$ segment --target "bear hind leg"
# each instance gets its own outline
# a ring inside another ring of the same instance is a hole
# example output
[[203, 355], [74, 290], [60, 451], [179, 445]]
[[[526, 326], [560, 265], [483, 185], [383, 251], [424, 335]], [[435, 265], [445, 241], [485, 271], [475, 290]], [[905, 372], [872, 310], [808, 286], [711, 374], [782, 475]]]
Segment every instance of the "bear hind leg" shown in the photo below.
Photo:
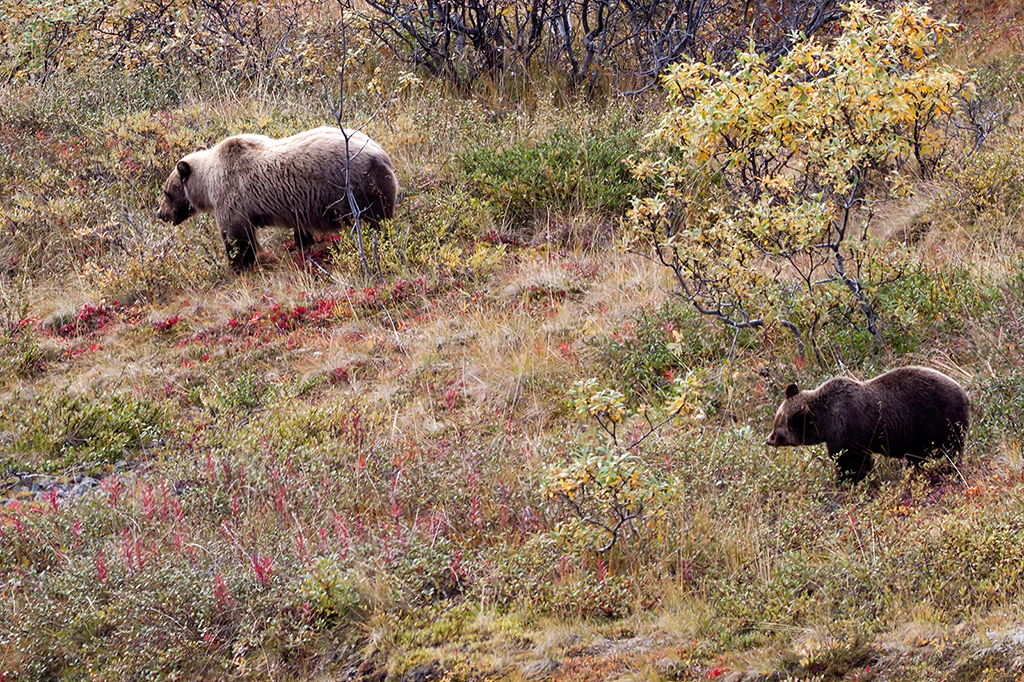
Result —
[[293, 230], [295, 249], [301, 252], [307, 252], [316, 244], [316, 236], [311, 232], [296, 226]]

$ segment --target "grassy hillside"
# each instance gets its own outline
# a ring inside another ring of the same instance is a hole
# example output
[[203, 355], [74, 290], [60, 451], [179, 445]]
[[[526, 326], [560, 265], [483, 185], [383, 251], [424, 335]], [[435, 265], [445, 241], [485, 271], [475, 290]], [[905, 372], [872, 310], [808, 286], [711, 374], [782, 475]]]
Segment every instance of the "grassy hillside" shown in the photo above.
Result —
[[[731, 330], [681, 300], [670, 270], [618, 246], [630, 197], [646, 190], [621, 161], [639, 151], [668, 106], [658, 89], [628, 98], [565, 97], [553, 80], [485, 82], [459, 89], [398, 64], [368, 39], [351, 50], [346, 125], [361, 125], [391, 153], [403, 192], [397, 218], [382, 237], [383, 279], [366, 279], [348, 233], [299, 255], [283, 230], [263, 232], [277, 264], [235, 276], [229, 268], [211, 215], [170, 227], [154, 218], [160, 189], [176, 158], [237, 132], [282, 136], [335, 121], [331, 81], [241, 80], [122, 66], [93, 73], [82, 64], [10, 78], [0, 96], [0, 680], [158, 679], [349, 680], [1024, 680], [1024, 372], [1018, 348], [1024, 314], [1024, 170], [1024, 89], [1018, 16], [967, 8], [961, 36], [942, 58], [972, 70], [991, 129], [978, 151], [912, 182], [913, 194], [878, 206], [874, 235], [910, 255], [910, 266], [878, 295], [885, 346], [877, 348], [863, 331], [823, 331], [803, 356], [785, 331]], [[929, 364], [961, 382], [972, 400], [972, 425], [964, 457], [914, 469], [884, 458], [863, 484], [840, 484], [822, 446], [774, 450], [763, 445], [787, 382], [810, 387], [842, 371], [864, 379], [904, 364]], [[588, 409], [597, 393], [614, 415], [617, 447]], [[683, 413], [651, 432], [677, 397]]]

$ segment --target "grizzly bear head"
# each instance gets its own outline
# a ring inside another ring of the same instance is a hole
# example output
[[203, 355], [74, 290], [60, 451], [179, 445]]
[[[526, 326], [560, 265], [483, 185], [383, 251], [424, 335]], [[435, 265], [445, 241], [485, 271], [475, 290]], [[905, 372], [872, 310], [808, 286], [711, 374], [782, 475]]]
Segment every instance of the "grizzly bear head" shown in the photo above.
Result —
[[778, 447], [819, 444], [823, 440], [819, 434], [815, 421], [813, 406], [814, 391], [801, 391], [796, 384], [790, 384], [786, 389], [786, 398], [777, 410], [774, 420], [773, 429], [767, 440], [766, 445]]
[[167, 179], [164, 187], [162, 200], [157, 212], [157, 218], [162, 221], [169, 222], [176, 225], [186, 220], [194, 214], [195, 210], [188, 198], [185, 189], [185, 183], [191, 175], [191, 167], [186, 161], [182, 160], [176, 166]]

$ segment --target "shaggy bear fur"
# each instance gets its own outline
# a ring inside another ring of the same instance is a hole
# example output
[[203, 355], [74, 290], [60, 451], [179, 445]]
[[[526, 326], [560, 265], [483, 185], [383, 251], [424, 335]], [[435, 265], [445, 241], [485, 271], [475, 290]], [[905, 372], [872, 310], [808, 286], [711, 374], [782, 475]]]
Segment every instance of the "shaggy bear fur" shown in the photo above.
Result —
[[361, 217], [375, 233], [381, 221], [393, 218], [398, 188], [390, 157], [378, 144], [359, 131], [347, 130], [348, 143], [340, 128], [321, 127], [278, 140], [259, 135], [240, 135], [227, 138], [210, 149], [197, 151], [182, 158], [167, 179], [157, 217], [177, 225], [194, 214], [213, 212], [233, 268], [237, 271], [267, 259], [257, 240], [256, 229], [270, 225], [293, 229], [297, 246], [309, 246], [316, 235], [336, 231], [353, 217], [346, 192], [346, 171], [350, 174], [354, 200]]
[[912, 366], [893, 370], [866, 382], [844, 377], [831, 378], [816, 389], [802, 391], [793, 383], [786, 388], [786, 398], [775, 415], [773, 430], [767, 440], [766, 445], [778, 447], [826, 443], [829, 455], [835, 459], [841, 479], [862, 480], [873, 466], [872, 453], [906, 459], [917, 464], [927, 457], [958, 454], [962, 451], [969, 424], [969, 407], [967, 394], [953, 379], [933, 369]]

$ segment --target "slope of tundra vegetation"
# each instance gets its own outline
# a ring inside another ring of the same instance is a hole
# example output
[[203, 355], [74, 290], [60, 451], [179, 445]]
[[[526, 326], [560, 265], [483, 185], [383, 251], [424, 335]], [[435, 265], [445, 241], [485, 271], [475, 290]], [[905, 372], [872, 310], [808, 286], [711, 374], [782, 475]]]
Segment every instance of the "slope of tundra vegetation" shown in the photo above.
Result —
[[[688, 5], [696, 30], [665, 55], [678, 16], [653, 0], [648, 15], [605, 4], [459, 2], [279, 3], [0, 1], [0, 680], [919, 680], [1024, 681], [1024, 375], [1019, 346], [1024, 327], [1024, 18], [1015, 3], [809, 3]], [[381, 274], [366, 274], [347, 230], [300, 254], [283, 231], [263, 230], [275, 264], [234, 275], [210, 215], [170, 227], [154, 218], [161, 185], [178, 157], [234, 133], [282, 136], [340, 120], [344, 125], [363, 128], [392, 154], [402, 191], [397, 217], [381, 233]], [[822, 446], [773, 450], [763, 445], [788, 382], [809, 388], [840, 372], [864, 379], [910, 363], [935, 367], [957, 380], [971, 396], [972, 423], [964, 455], [914, 468], [884, 457], [862, 484], [839, 483]]]

